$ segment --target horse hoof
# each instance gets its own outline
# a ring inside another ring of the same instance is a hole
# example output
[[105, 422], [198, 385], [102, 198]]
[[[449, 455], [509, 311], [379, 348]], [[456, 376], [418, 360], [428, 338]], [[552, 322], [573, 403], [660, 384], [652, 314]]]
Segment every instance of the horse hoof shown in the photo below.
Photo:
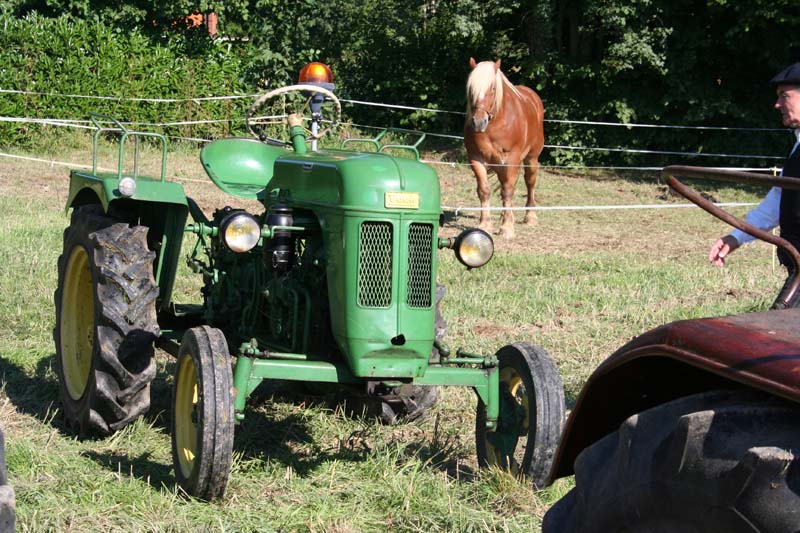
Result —
[[501, 228], [500, 232], [499, 230], [499, 235], [503, 238], [507, 240], [510, 240], [514, 238], [515, 234], [514, 230], [513, 229], [509, 230], [510, 229]]

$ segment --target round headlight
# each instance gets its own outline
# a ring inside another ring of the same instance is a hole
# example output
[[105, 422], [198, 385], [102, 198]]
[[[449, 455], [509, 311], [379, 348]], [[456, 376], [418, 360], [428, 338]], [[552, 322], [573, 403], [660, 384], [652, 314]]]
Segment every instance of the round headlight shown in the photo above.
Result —
[[462, 232], [456, 240], [454, 247], [457, 259], [463, 264], [469, 268], [477, 268], [485, 265], [492, 258], [494, 250], [493, 241], [490, 235], [485, 231], [478, 229], [472, 229]]
[[252, 215], [244, 212], [238, 212], [230, 216], [221, 223], [220, 228], [220, 232], [226, 245], [230, 250], [240, 253], [249, 251], [257, 245], [261, 236], [261, 228], [259, 224]]
[[136, 190], [136, 181], [131, 177], [123, 177], [118, 184], [118, 190], [121, 195], [125, 197], [131, 197], [135, 194]]

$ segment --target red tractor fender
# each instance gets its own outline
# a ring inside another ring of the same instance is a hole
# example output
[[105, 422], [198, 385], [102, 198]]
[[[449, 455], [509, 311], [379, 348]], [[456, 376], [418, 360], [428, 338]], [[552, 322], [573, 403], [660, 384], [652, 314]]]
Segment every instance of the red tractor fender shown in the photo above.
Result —
[[595, 370], [583, 388], [568, 419], [550, 474], [549, 481], [572, 474], [574, 461], [582, 450], [618, 428], [623, 421], [636, 413], [687, 395], [718, 388], [755, 388], [800, 404], [800, 308], [724, 317], [678, 321], [657, 328], [637, 337], [615, 352]]

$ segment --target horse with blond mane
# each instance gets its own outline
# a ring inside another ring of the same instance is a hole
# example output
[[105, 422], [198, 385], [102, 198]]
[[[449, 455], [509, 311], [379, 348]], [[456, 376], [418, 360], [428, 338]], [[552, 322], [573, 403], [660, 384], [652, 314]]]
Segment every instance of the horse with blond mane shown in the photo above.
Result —
[[[491, 192], [488, 182], [488, 171], [495, 171], [499, 180], [503, 207], [510, 209], [519, 166], [523, 162], [527, 196], [526, 208], [535, 206], [534, 189], [539, 165], [538, 160], [544, 145], [543, 124], [544, 109], [541, 99], [532, 89], [521, 85], [513, 86], [500, 69], [500, 60], [477, 63], [470, 57], [471, 72], [467, 81], [467, 116], [464, 129], [464, 138], [470, 164], [477, 180], [477, 193], [481, 204], [480, 227], [491, 231], [491, 223], [488, 210]], [[509, 239], [514, 237], [514, 219], [513, 210], [502, 210], [500, 234]], [[524, 219], [526, 224], [534, 224], [536, 217], [534, 210], [527, 210]]]

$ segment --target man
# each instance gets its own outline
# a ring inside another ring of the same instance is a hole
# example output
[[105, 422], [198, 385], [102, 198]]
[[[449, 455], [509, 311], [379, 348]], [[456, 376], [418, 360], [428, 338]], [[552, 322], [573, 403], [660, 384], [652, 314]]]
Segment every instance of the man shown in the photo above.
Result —
[[[767, 231], [780, 225], [782, 236], [800, 251], [800, 191], [782, 189], [778, 187], [773, 187], [759, 206], [749, 212], [745, 219], [749, 224]], [[770, 81], [770, 85], [776, 88], [777, 99], [774, 105], [781, 113], [784, 126], [794, 128], [797, 141], [784, 164], [782, 175], [796, 177], [800, 177], [800, 110], [800, 63], [795, 63], [782, 71]], [[745, 232], [736, 229], [729, 234], [717, 240], [710, 250], [708, 259], [715, 266], [724, 266], [726, 257], [742, 245], [755, 239]], [[782, 264], [788, 268], [791, 266], [787, 257], [779, 250], [778, 256]]]

